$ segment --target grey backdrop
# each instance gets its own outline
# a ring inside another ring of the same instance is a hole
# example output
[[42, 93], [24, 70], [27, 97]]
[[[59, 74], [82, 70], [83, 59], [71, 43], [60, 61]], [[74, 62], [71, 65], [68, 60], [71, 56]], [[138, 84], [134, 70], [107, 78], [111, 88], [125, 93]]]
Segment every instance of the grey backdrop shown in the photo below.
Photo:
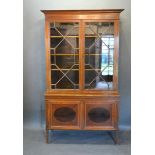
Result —
[[23, 97], [24, 105], [24, 127], [30, 127], [37, 128], [44, 127], [44, 102], [45, 80], [45, 54], [44, 31], [44, 15], [39, 11], [45, 9], [87, 9], [111, 9], [122, 8], [126, 10], [122, 12], [120, 18], [121, 19], [120, 26], [120, 46], [119, 69], [119, 91], [121, 96], [120, 109], [120, 129], [130, 129], [131, 124], [130, 120], [131, 114], [131, 98], [130, 87], [131, 81], [130, 77], [131, 71], [130, 73], [131, 39], [131, 32], [130, 34], [131, 28], [130, 24], [131, 22], [131, 15], [130, 0], [69, 0], [24, 0], [24, 18], [23, 22], [24, 28], [23, 27], [24, 39], [24, 52], [23, 56], [24, 68], [23, 67], [24, 73], [24, 99]]

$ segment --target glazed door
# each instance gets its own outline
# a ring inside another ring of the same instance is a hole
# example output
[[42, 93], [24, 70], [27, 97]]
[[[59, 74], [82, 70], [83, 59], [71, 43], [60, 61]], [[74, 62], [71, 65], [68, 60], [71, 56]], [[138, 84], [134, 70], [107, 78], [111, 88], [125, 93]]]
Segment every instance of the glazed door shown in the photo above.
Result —
[[115, 47], [115, 35], [114, 22], [108, 21], [110, 22], [105, 22], [99, 21], [101, 22], [93, 21], [88, 21], [90, 22], [85, 22], [85, 30], [84, 39], [85, 37], [84, 54], [85, 59], [84, 62], [84, 76], [85, 74], [84, 81], [84, 89], [99, 90], [113, 90], [116, 85], [114, 84], [116, 80], [116, 72], [114, 72], [114, 65], [116, 66], [116, 63], [114, 64]]
[[49, 74], [50, 78], [50, 88], [53, 89], [79, 89], [79, 22], [57, 21], [53, 21], [55, 22], [50, 22], [50, 63], [51, 73]]

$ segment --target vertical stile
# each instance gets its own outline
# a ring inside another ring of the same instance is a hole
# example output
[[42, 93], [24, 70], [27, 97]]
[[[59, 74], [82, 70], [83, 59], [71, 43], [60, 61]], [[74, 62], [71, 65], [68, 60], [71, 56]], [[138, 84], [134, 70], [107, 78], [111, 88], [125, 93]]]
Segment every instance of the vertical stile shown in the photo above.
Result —
[[[85, 31], [85, 24], [82, 19], [81, 21], [80, 19], [80, 23], [79, 32], [80, 30], [79, 37], [79, 77], [80, 75], [79, 82], [79, 89], [82, 90], [84, 89], [84, 79], [85, 75], [84, 68], [85, 65], [84, 64], [85, 55], [84, 54], [85, 46], [84, 48], [85, 44], [85, 38], [84, 40]], [[81, 118], [80, 116], [81, 120], [80, 118], [81, 129], [84, 129], [85, 125], [84, 116], [85, 118], [84, 113], [84, 105], [85, 105], [82, 101], [81, 103]]]
[[46, 52], [46, 89], [49, 90], [51, 89], [51, 70], [50, 55], [50, 24], [48, 20], [45, 20], [45, 46], [46, 50], [45, 48]]
[[80, 31], [79, 36], [79, 71], [80, 69], [79, 74], [80, 78], [78, 79], [80, 79], [79, 83], [80, 85], [79, 86], [80, 90], [83, 90], [84, 88], [84, 57], [85, 59], [84, 52], [84, 45], [85, 39], [84, 41], [85, 28], [85, 24], [82, 19], [80, 22], [79, 33]]
[[119, 20], [115, 20], [114, 25], [114, 66], [113, 81], [113, 90], [117, 90], [118, 88], [118, 60], [119, 50], [118, 52], [119, 48]]

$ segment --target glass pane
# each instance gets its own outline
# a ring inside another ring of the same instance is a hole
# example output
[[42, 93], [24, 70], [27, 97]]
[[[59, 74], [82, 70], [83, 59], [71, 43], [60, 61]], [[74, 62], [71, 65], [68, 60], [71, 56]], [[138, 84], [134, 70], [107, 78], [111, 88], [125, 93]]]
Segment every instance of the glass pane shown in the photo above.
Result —
[[86, 23], [85, 36], [85, 89], [102, 89], [107, 90], [112, 89], [113, 85], [113, 62], [114, 42], [114, 24], [112, 23], [99, 22], [95, 23], [96, 22]]
[[55, 22], [50, 24], [50, 44], [51, 64], [51, 88], [54, 89], [79, 89], [79, 24], [77, 23], [61, 23]]

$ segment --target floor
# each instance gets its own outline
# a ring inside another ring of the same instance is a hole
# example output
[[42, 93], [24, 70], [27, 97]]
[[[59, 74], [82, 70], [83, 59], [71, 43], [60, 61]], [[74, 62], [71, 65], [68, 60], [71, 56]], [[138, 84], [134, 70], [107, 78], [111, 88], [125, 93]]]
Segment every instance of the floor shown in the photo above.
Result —
[[113, 141], [109, 135], [105, 132], [101, 131], [55, 131], [51, 133], [52, 143], [48, 144], [45, 143], [44, 131], [40, 129], [24, 129], [24, 135], [23, 133], [24, 138], [23, 147], [24, 151], [23, 155], [129, 155], [131, 154], [130, 143], [130, 133], [128, 132], [121, 132], [119, 133], [120, 141], [120, 145], [115, 145]]

